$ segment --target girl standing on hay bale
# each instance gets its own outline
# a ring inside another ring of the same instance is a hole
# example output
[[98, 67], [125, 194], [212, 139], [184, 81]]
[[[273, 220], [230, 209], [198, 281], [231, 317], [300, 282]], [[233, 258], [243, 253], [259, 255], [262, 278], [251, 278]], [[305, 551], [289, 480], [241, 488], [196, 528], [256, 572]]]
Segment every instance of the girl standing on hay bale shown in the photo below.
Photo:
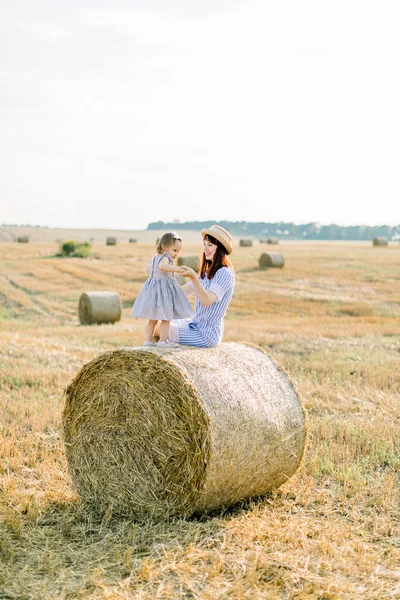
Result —
[[215, 347], [222, 341], [224, 326], [224, 317], [231, 300], [235, 283], [235, 273], [228, 256], [232, 251], [232, 236], [220, 226], [214, 225], [207, 229], [203, 229], [201, 233], [203, 240], [203, 253], [199, 276], [194, 270], [187, 266], [182, 266], [181, 274], [191, 280], [181, 288], [187, 296], [196, 294], [196, 301], [194, 313], [192, 318], [172, 321], [169, 330], [169, 339], [180, 344], [204, 347]]
[[168, 334], [171, 320], [188, 317], [191, 313], [191, 307], [189, 302], [175, 278], [174, 273], [184, 274], [184, 267], [177, 267], [172, 264], [182, 249], [182, 239], [174, 231], [163, 235], [158, 242], [156, 252], [147, 270], [150, 276], [146, 281], [136, 300], [132, 310], [131, 316], [138, 318], [148, 318], [145, 328], [145, 337], [144, 346], [156, 346], [153, 336], [156, 325], [160, 320], [158, 347], [177, 347], [178, 343], [168, 340]]

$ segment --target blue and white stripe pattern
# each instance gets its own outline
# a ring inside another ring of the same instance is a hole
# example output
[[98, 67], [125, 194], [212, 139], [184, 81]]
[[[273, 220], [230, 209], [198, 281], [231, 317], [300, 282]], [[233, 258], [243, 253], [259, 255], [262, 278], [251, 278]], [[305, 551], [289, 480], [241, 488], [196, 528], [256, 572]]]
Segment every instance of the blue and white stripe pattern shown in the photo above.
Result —
[[152, 260], [150, 270], [150, 276], [146, 281], [138, 296], [132, 309], [131, 316], [138, 318], [144, 318], [154, 320], [166, 320], [179, 319], [187, 317], [191, 314], [191, 306], [186, 296], [174, 276], [172, 272], [161, 271], [160, 264], [163, 258], [167, 258], [168, 264], [172, 265], [173, 262], [168, 252], [161, 255], [155, 255]]
[[202, 306], [197, 298], [194, 313], [192, 319], [186, 319], [179, 322], [172, 322], [170, 328], [170, 338], [182, 344], [203, 347], [212, 347], [217, 345], [222, 341], [224, 328], [224, 317], [231, 300], [235, 284], [235, 275], [233, 270], [227, 267], [221, 267], [210, 281], [206, 276], [204, 279], [199, 278], [200, 283], [205, 290], [212, 292], [217, 296], [217, 300], [209, 306]]

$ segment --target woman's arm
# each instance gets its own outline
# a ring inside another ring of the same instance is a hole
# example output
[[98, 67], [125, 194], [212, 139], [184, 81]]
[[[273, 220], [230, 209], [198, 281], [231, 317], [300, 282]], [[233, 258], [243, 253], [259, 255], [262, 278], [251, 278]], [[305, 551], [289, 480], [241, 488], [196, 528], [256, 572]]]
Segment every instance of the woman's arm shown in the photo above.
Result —
[[[182, 266], [183, 273], [182, 271], [181, 275], [185, 277], [189, 277], [195, 293], [200, 302], [204, 306], [208, 306], [215, 302], [218, 299], [215, 293], [205, 290], [202, 286], [194, 270], [186, 266]], [[185, 286], [189, 284], [185, 284]]]
[[188, 282], [181, 286], [181, 289], [187, 297], [188, 297], [192, 296], [195, 292], [194, 287], [191, 281]]

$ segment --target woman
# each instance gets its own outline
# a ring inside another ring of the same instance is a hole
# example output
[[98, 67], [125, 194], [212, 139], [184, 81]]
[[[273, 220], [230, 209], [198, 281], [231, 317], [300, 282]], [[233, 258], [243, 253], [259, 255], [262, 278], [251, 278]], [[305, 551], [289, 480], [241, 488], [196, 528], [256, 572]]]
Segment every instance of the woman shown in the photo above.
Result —
[[212, 347], [217, 345], [222, 341], [224, 326], [224, 317], [231, 300], [235, 283], [235, 275], [233, 267], [228, 257], [232, 251], [232, 237], [226, 230], [216, 224], [207, 229], [203, 229], [201, 233], [203, 240], [203, 254], [201, 262], [199, 276], [191, 267], [183, 266], [184, 272], [180, 273], [191, 280], [181, 288], [187, 296], [196, 295], [196, 304], [192, 318], [171, 321], [169, 335], [171, 342], [202, 347]]

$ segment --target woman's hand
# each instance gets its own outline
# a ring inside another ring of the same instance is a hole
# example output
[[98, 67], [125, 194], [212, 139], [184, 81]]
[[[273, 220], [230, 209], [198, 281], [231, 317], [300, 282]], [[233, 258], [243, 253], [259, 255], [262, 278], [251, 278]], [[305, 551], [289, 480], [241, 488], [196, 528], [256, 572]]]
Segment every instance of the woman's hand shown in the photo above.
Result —
[[195, 271], [191, 268], [185, 265], [182, 265], [181, 267], [182, 271], [180, 273], [183, 277], [187, 277], [191, 279], [191, 280], [196, 279], [197, 279], [197, 275]]

